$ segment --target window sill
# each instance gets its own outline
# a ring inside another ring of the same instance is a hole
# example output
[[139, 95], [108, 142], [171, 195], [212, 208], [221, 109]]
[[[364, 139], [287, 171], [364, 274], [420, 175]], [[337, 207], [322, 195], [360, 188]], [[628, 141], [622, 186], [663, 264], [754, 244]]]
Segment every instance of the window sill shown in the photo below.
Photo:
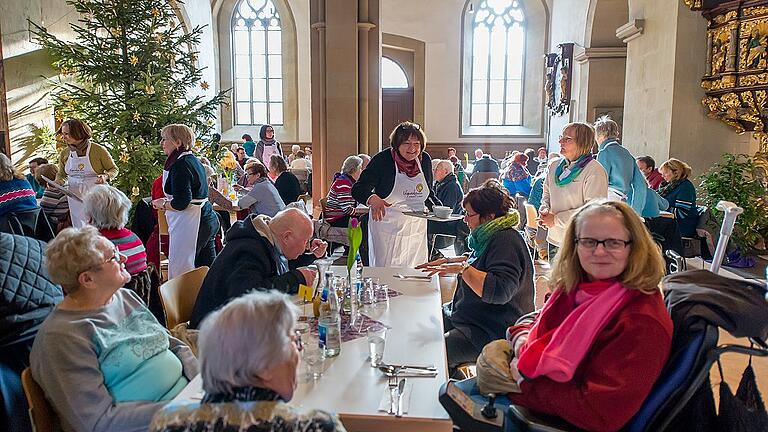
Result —
[[471, 137], [475, 136], [480, 137], [491, 137], [495, 136], [506, 137], [543, 137], [541, 131], [520, 125], [518, 126], [468, 126], [464, 125], [461, 132], [461, 137]]

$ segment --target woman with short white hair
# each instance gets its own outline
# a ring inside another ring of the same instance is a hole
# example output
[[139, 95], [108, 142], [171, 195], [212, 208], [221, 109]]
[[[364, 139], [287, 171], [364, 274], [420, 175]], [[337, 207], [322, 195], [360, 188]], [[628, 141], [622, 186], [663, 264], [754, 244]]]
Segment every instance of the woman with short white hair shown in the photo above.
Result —
[[348, 227], [350, 218], [355, 215], [356, 201], [352, 196], [351, 191], [353, 186], [360, 176], [362, 171], [363, 159], [358, 156], [352, 155], [345, 159], [341, 168], [341, 172], [335, 174], [331, 187], [327, 196], [327, 201], [324, 210], [324, 218], [331, 226], [344, 228]]
[[301, 414], [288, 405], [296, 387], [296, 378], [301, 340], [294, 330], [298, 309], [284, 293], [258, 291], [237, 298], [207, 317], [201, 325], [198, 341], [204, 398], [200, 401], [182, 401], [171, 403], [155, 415], [150, 430], [154, 432], [186, 431], [208, 429], [232, 430], [337, 431], [345, 430], [335, 415], [316, 410]]
[[125, 256], [92, 226], [80, 228], [66, 228], [47, 245], [46, 264], [51, 281], [61, 285], [66, 296], [47, 317], [36, 336], [30, 358], [32, 375], [42, 388], [60, 420], [64, 431], [133, 431], [146, 430], [154, 413], [179, 393], [198, 372], [197, 362], [190, 349], [179, 340], [169, 336], [167, 330], [155, 319], [135, 293], [121, 288], [131, 279], [125, 268]]
[[136, 234], [126, 227], [132, 203], [123, 192], [110, 185], [97, 185], [88, 191], [83, 200], [84, 214], [89, 224], [97, 228], [100, 234], [112, 242], [118, 249], [120, 253], [126, 257], [125, 268], [131, 276], [131, 281], [124, 286], [137, 293], [142, 300], [148, 305], [152, 294], [150, 273], [148, 269], [145, 247]]

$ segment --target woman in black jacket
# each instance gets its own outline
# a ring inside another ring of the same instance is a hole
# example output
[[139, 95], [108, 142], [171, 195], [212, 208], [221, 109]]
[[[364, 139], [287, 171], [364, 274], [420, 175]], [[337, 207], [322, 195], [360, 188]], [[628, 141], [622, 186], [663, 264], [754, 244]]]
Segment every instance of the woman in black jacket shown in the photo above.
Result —
[[201, 163], [191, 150], [194, 139], [194, 132], [187, 125], [173, 124], [161, 128], [161, 143], [163, 150], [168, 157], [165, 163], [163, 174], [163, 189], [166, 197], [153, 200], [153, 206], [158, 209], [163, 209], [168, 223], [169, 237], [169, 263], [168, 267], [169, 279], [200, 266], [210, 266], [216, 256], [214, 238], [220, 227], [219, 221], [208, 199], [208, 189], [207, 176]]
[[467, 241], [472, 253], [469, 257], [443, 258], [417, 267], [431, 274], [457, 274], [458, 285], [452, 302], [444, 306], [444, 321], [446, 350], [449, 373], [453, 374], [456, 368], [463, 363], [475, 361], [485, 345], [493, 340], [505, 338], [507, 324], [534, 310], [533, 264], [527, 245], [518, 231], [519, 215], [512, 209], [513, 203], [503, 186], [496, 180], [489, 180], [480, 187], [470, 190], [463, 201], [464, 219], [472, 232]]
[[287, 169], [287, 165], [283, 157], [273, 153], [270, 159], [268, 168], [270, 174], [274, 179], [274, 184], [285, 205], [296, 202], [301, 194], [301, 187], [297, 177]]
[[368, 228], [369, 248], [369, 261], [371, 266], [380, 267], [401, 267], [412, 268], [421, 263], [427, 261], [427, 223], [426, 219], [405, 215], [406, 211], [423, 211], [426, 205], [431, 209], [434, 204], [439, 204], [432, 191], [433, 176], [430, 157], [424, 150], [426, 146], [426, 135], [417, 123], [403, 122], [396, 127], [390, 136], [391, 148], [383, 150], [374, 156], [352, 189], [352, 195], [358, 202], [368, 205], [370, 209]]

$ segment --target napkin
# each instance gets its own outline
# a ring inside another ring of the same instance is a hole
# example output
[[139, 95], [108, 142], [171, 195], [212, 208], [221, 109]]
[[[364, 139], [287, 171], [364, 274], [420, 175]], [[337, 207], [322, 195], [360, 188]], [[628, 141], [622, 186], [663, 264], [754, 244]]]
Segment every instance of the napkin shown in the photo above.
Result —
[[[409, 408], [410, 398], [412, 390], [412, 380], [407, 380], [403, 392], [402, 400], [403, 408], [403, 414], [409, 413]], [[378, 411], [388, 412], [391, 405], [391, 393], [389, 387], [387, 386], [378, 407]]]

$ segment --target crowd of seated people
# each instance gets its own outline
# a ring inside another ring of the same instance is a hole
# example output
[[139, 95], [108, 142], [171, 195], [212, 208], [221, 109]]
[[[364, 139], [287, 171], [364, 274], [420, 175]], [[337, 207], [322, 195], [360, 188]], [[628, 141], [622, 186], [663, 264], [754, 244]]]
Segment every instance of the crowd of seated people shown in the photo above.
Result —
[[[387, 267], [404, 265], [431, 274], [456, 276], [454, 297], [442, 309], [447, 366], [454, 377], [462, 365], [474, 362], [488, 342], [508, 339], [513, 355], [510, 370], [522, 392], [510, 396], [514, 403], [557, 416], [587, 430], [618, 430], [638, 410], [668, 357], [672, 327], [657, 287], [665, 267], [650, 233], [663, 223], [686, 235], [694, 235], [698, 216], [690, 166], [676, 159], [667, 160], [655, 172], [652, 158], [636, 158], [620, 143], [617, 123], [601, 117], [596, 124], [570, 123], [560, 132], [560, 152], [548, 156], [545, 148], [511, 153], [501, 162], [479, 149], [473, 172], [494, 173], [493, 178], [468, 191], [464, 189], [462, 162], [451, 148], [446, 159], [430, 159], [425, 132], [419, 124], [403, 122], [392, 131], [389, 146], [374, 156], [349, 155], [331, 180], [323, 216], [332, 227], [346, 230], [352, 216], [359, 216], [365, 234], [364, 261]], [[169, 257], [183, 255], [187, 268], [209, 265], [186, 328], [195, 333], [199, 357], [183, 342], [173, 337], [148, 309], [151, 299], [147, 253], [156, 236], [145, 245], [126, 225], [132, 203], [124, 193], [109, 185], [95, 185], [82, 197], [86, 227], [62, 229], [50, 243], [0, 233], [0, 244], [39, 255], [38, 266], [23, 271], [36, 273], [44, 298], [23, 306], [34, 310], [25, 328], [9, 326], [0, 341], [13, 349], [0, 353], [0, 392], [14, 391], [19, 401], [18, 374], [27, 366], [44, 391], [65, 431], [149, 430], [166, 432], [227, 424], [228, 428], [268, 428], [278, 423], [286, 430], [345, 430], [335, 414], [316, 410], [300, 412], [289, 405], [296, 385], [299, 343], [294, 334], [297, 310], [288, 298], [319, 278], [311, 262], [326, 255], [327, 242], [315, 237], [312, 215], [291, 206], [302, 192], [297, 178], [289, 169], [311, 169], [310, 155], [296, 145], [285, 157], [271, 125], [261, 127], [258, 144], [247, 135], [233, 149], [243, 169], [237, 205], [250, 213], [223, 233], [223, 249], [211, 248], [217, 228], [206, 198], [214, 169], [190, 149], [195, 135], [184, 125], [170, 125], [161, 131], [166, 174], [157, 180], [154, 205], [170, 216], [171, 243]], [[57, 222], [67, 222], [61, 194], [41, 177], [56, 178], [56, 166], [38, 161], [34, 168], [35, 182], [42, 188], [42, 210]], [[521, 196], [538, 210], [536, 256], [551, 261], [551, 273], [539, 273], [523, 236], [516, 196]], [[23, 200], [6, 200], [36, 209], [35, 192], [2, 154], [0, 186], [19, 186]], [[447, 206], [463, 220], [439, 222], [403, 215], [409, 210], [430, 208]], [[434, 233], [455, 236], [455, 257], [429, 256]], [[205, 398], [168, 403], [200, 372]], [[547, 275], [550, 297], [534, 317], [536, 277]], [[11, 257], [0, 252], [0, 271], [8, 272]], [[657, 193], [653, 187], [657, 172], [664, 180]], [[675, 218], [657, 219], [667, 209]]]

